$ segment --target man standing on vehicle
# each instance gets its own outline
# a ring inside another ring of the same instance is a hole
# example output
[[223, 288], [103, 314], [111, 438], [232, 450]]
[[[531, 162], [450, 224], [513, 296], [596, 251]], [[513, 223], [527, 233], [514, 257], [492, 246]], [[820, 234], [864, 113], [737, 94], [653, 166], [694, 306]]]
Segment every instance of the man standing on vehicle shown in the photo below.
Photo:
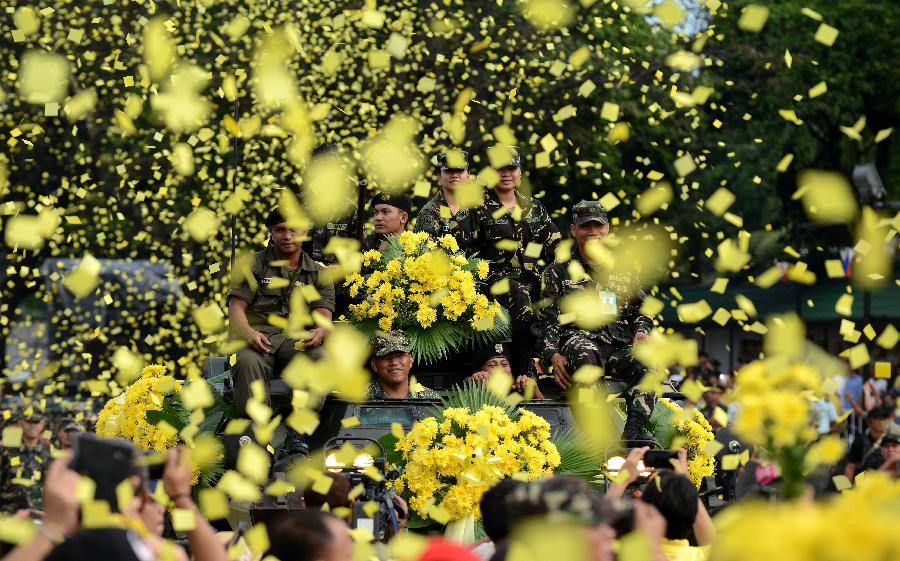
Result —
[[[303, 352], [315, 359], [321, 358], [321, 346], [327, 334], [327, 329], [320, 325], [304, 330], [308, 325], [291, 325], [305, 317], [303, 299], [312, 299], [305, 305], [312, 317], [318, 314], [327, 323], [331, 320], [335, 305], [335, 292], [332, 284], [322, 279], [321, 273], [324, 268], [301, 250], [301, 241], [307, 232], [290, 225], [277, 208], [271, 211], [265, 221], [270, 233], [270, 242], [267, 248], [250, 256], [243, 268], [239, 267], [229, 294], [228, 312], [231, 327], [235, 334], [247, 342], [247, 346], [237, 352], [233, 372], [235, 406], [243, 413], [251, 394], [250, 385], [255, 379], [266, 382], [289, 362], [296, 352]], [[303, 444], [299, 434], [289, 428], [283, 451], [288, 456], [303, 450]], [[264, 402], [270, 405], [267, 388]]]
[[459, 185], [469, 180], [468, 161], [468, 154], [461, 150], [452, 150], [447, 152], [441, 152], [438, 156], [439, 181], [441, 190], [425, 204], [419, 212], [414, 230], [416, 232], [427, 232], [436, 238], [448, 234], [455, 237], [461, 250], [465, 252], [469, 251], [472, 226], [471, 221], [472, 209], [460, 209], [456, 199], [456, 190]]
[[[570, 232], [577, 245], [577, 251], [572, 251], [572, 260], [566, 263], [555, 262], [546, 269], [542, 281], [544, 306], [540, 311], [542, 334], [542, 356], [546, 364], [551, 364], [556, 383], [564, 390], [571, 385], [573, 373], [582, 366], [591, 365], [603, 367], [607, 376], [625, 383], [627, 389], [628, 414], [623, 435], [624, 440], [636, 440], [645, 436], [644, 426], [649, 419], [655, 404], [655, 395], [638, 391], [638, 385], [648, 369], [632, 355], [632, 346], [647, 338], [653, 324], [651, 318], [639, 312], [644, 295], [635, 281], [628, 273], [612, 272], [602, 277], [590, 257], [590, 245], [599, 243], [602, 238], [609, 234], [609, 223], [606, 210], [598, 201], [581, 201], [572, 208], [572, 222]], [[565, 297], [579, 291], [589, 291], [597, 296], [600, 306], [615, 320], [593, 331], [580, 328], [572, 321], [561, 323], [560, 301]]]
[[368, 386], [367, 399], [372, 400], [418, 398], [431, 399], [438, 399], [439, 395], [434, 391], [419, 384], [410, 378], [410, 372], [413, 362], [411, 351], [411, 344], [407, 336], [402, 331], [391, 331], [376, 336], [373, 341], [373, 356], [370, 363], [375, 376]]
[[507, 161], [501, 161], [497, 170], [500, 181], [485, 194], [484, 206], [473, 210], [474, 233], [472, 250], [491, 263], [487, 284], [493, 285], [502, 279], [508, 279], [508, 290], [500, 296], [500, 302], [510, 312], [512, 336], [512, 369], [515, 374], [533, 376], [535, 337], [531, 331], [536, 319], [532, 304], [540, 290], [540, 271], [554, 260], [556, 248], [561, 238], [560, 232], [543, 206], [535, 199], [518, 191], [522, 176], [522, 159], [516, 148], [495, 147], [505, 151], [509, 157]]

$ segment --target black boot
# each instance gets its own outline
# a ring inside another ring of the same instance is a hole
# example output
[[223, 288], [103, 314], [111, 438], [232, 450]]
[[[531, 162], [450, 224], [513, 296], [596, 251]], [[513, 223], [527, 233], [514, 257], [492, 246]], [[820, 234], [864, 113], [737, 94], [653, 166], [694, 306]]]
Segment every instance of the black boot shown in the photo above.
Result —
[[635, 388], [628, 393], [627, 416], [623, 432], [622, 439], [626, 447], [638, 447], [647, 445], [654, 437], [646, 430], [646, 426], [649, 421], [655, 406], [656, 397], [654, 393], [641, 392]]
[[276, 454], [273, 466], [273, 471], [285, 471], [289, 464], [301, 458], [308, 457], [310, 452], [308, 444], [305, 437], [290, 427], [286, 427], [286, 432], [285, 439]]

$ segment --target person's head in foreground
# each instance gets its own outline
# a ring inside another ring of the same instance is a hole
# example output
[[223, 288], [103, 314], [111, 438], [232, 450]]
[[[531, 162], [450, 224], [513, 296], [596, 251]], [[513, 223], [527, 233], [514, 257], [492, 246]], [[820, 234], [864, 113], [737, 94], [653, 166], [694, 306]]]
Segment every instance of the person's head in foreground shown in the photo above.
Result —
[[353, 542], [346, 523], [332, 514], [317, 510], [289, 511], [267, 524], [270, 544], [266, 556], [271, 555], [281, 561], [351, 561], [353, 557]]
[[538, 481], [524, 486], [515, 486], [505, 497], [511, 530], [507, 540], [497, 544], [497, 553], [493, 559], [502, 560], [525, 560], [564, 559], [574, 561], [612, 561], [615, 532], [603, 517], [600, 498], [582, 478], [569, 476], [561, 476]]
[[648, 482], [643, 492], [641, 500], [646, 503], [655, 506], [666, 520], [667, 524], [665, 537], [671, 540], [680, 540], [687, 539], [690, 534], [698, 512], [698, 491], [690, 479], [669, 469], [661, 469], [656, 472], [656, 477]]

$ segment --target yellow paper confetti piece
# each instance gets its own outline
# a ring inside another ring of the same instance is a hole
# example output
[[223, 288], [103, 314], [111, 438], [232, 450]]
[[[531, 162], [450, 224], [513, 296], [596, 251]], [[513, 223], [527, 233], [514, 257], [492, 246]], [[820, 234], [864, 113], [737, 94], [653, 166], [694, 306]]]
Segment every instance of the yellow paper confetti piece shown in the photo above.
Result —
[[737, 25], [741, 30], [757, 33], [762, 30], [769, 16], [769, 10], [767, 7], [755, 4], [749, 4], [743, 9]]
[[14, 425], [9, 425], [3, 428], [2, 437], [2, 446], [9, 448], [20, 448], [22, 441], [23, 429]]
[[835, 311], [839, 314], [848, 317], [852, 316], [852, 307], [854, 299], [852, 295], [848, 294], [843, 294], [837, 299], [835, 306]]
[[705, 201], [705, 206], [709, 211], [718, 216], [722, 215], [726, 212], [736, 199], [735, 195], [730, 191], [723, 187], [718, 188], [711, 197]]
[[677, 315], [682, 322], [691, 324], [694, 323], [698, 323], [707, 317], [712, 314], [712, 310], [706, 300], [704, 299], [697, 302], [688, 304], [682, 304], [677, 307]]
[[854, 486], [849, 479], [844, 475], [837, 475], [832, 477], [832, 481], [836, 489], [840, 492], [842, 492], [852, 488]]
[[176, 532], [189, 532], [196, 529], [197, 525], [194, 511], [190, 509], [175, 508], [171, 513], [173, 527]]
[[222, 491], [212, 488], [206, 488], [199, 491], [198, 501], [201, 513], [209, 520], [218, 520], [227, 518], [230, 511], [227, 497]]
[[66, 277], [63, 281], [63, 285], [73, 294], [79, 299], [85, 298], [95, 291], [100, 281], [99, 275], [101, 268], [101, 262], [90, 254], [86, 254], [79, 263]]
[[825, 23], [821, 23], [814, 36], [814, 40], [829, 47], [833, 45], [838, 36], [839, 32], [837, 29]]
[[848, 355], [851, 368], [856, 369], [869, 363], [870, 358], [866, 344], [861, 343], [849, 349]]
[[874, 374], [876, 378], [890, 379], [892, 375], [892, 363], [880, 361], [875, 363], [874, 368]]
[[808, 97], [811, 99], [821, 96], [827, 92], [827, 83], [824, 81], [822, 81], [810, 88], [808, 92]]
[[345, 428], [351, 428], [359, 425], [360, 423], [358, 416], [352, 416], [354, 417], [345, 418], [341, 420], [341, 425]]

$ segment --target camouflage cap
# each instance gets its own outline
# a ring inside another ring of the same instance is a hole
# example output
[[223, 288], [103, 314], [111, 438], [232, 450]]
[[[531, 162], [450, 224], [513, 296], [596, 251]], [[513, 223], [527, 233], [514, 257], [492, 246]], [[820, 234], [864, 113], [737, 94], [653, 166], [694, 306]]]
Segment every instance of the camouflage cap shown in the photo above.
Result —
[[574, 205], [571, 210], [572, 216], [572, 222], [576, 225], [582, 225], [588, 222], [595, 221], [601, 224], [609, 224], [607, 211], [598, 201], [584, 200]]
[[412, 349], [410, 341], [406, 334], [401, 331], [389, 331], [391, 332], [382, 333], [378, 335], [372, 340], [373, 356], [379, 358], [395, 352], [410, 353]]
[[498, 166], [497, 165], [498, 169], [506, 167], [513, 167], [522, 168], [522, 157], [519, 151], [516, 147], [508, 147], [508, 151], [510, 152], [510, 157], [508, 161], [501, 163], [503, 164]]
[[437, 165], [440, 171], [453, 170], [467, 170], [469, 166], [469, 154], [464, 150], [454, 149], [452, 150], [440, 152], [437, 157]]
[[23, 407], [16, 413], [16, 420], [28, 420], [38, 422], [45, 419], [45, 412], [40, 408], [34, 405], [28, 405], [30, 406]]

